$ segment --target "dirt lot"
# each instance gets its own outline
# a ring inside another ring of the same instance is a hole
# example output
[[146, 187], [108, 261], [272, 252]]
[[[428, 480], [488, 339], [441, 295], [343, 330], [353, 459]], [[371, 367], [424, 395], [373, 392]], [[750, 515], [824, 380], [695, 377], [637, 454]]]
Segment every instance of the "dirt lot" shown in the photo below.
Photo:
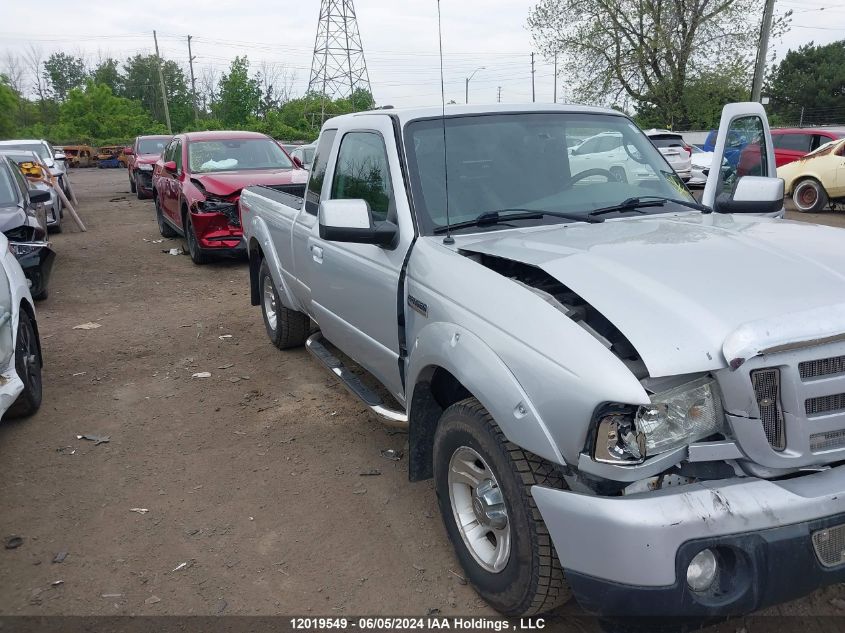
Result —
[[[249, 305], [246, 263], [233, 262], [197, 267], [186, 257], [161, 252], [181, 244], [177, 239], [159, 243], [152, 204], [129, 195], [125, 170], [76, 170], [72, 176], [89, 231], [79, 234], [67, 219], [65, 233], [52, 238], [58, 253], [49, 299], [37, 307], [45, 357], [43, 409], [30, 420], [0, 424], [0, 536], [22, 535], [23, 546], [0, 553], [0, 614], [423, 614], [438, 608], [444, 614], [494, 614], [456, 574], [459, 569], [441, 524], [431, 483], [409, 484], [404, 460], [395, 463], [380, 457], [381, 448], [403, 449], [405, 435], [390, 433], [302, 351], [279, 353], [266, 339], [259, 310]], [[845, 598], [842, 588], [831, 588], [769, 613], [841, 614], [830, 599]], [[78, 434], [108, 435], [111, 441], [97, 445], [77, 438]], [[92, 321], [102, 327], [77, 331], [73, 326]], [[69, 552], [63, 563], [50, 563], [59, 551]], [[579, 615], [578, 607], [569, 604], [560, 614]], [[845, 215], [819, 217], [842, 225]], [[191, 378], [206, 370], [211, 378]], [[381, 476], [361, 476], [375, 468]]]

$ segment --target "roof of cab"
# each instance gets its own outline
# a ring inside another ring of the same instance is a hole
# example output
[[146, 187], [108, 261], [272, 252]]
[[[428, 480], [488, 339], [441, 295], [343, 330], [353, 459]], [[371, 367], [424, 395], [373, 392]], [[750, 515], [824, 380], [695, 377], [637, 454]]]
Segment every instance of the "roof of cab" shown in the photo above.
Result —
[[194, 141], [232, 140], [239, 139], [251, 139], [249, 138], [265, 139], [270, 138], [266, 135], [261, 133], [248, 131], [205, 131], [201, 132], [190, 132], [179, 135], [189, 142]]
[[[626, 116], [625, 114], [613, 109], [569, 104], [546, 104], [542, 103], [520, 104], [498, 104], [464, 105], [446, 105], [445, 110], [446, 117], [466, 115], [546, 112], [575, 113], [606, 114], [621, 116]], [[433, 118], [441, 116], [442, 112], [442, 105], [410, 108], [387, 108], [371, 110], [334, 117], [326, 121], [327, 124], [355, 117], [378, 115], [397, 116], [403, 125], [411, 120]]]

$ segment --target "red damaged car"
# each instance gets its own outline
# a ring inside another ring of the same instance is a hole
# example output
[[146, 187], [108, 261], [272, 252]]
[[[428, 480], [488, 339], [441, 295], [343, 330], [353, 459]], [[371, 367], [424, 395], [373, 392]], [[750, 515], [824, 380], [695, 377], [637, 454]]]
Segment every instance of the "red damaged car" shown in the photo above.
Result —
[[153, 194], [160, 233], [165, 237], [185, 236], [192, 260], [197, 264], [205, 264], [217, 256], [245, 254], [238, 204], [241, 189], [253, 185], [264, 185], [280, 191], [299, 196], [303, 195], [308, 172], [297, 167], [280, 145], [270, 137], [259, 133], [235, 131], [189, 132], [174, 136], [156, 164], [153, 174]]
[[147, 135], [136, 137], [132, 147], [126, 149], [128, 172], [131, 192], [136, 194], [138, 199], [142, 199], [152, 197], [152, 176], [155, 165], [172, 136], [168, 135]]

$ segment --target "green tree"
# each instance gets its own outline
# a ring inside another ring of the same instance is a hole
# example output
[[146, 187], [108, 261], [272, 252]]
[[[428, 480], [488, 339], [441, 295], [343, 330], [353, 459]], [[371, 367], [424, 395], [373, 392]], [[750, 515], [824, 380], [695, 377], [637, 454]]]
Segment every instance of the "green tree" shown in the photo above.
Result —
[[[647, 109], [665, 127], [688, 126], [690, 119], [689, 103], [684, 96], [691, 80], [702, 78], [719, 67], [739, 68], [749, 72], [758, 39], [763, 0], [699, 0], [695, 2], [655, 0], [540, 0], [529, 13], [528, 24], [536, 44], [545, 56], [559, 55], [561, 72], [574, 85], [576, 98], [592, 102], [617, 103], [622, 96], [632, 101], [638, 110]], [[776, 37], [787, 28], [790, 12], [775, 20], [773, 31]]]
[[801, 47], [796, 51], [789, 50], [785, 57], [769, 74], [765, 91], [771, 98], [770, 107], [774, 117], [780, 124], [797, 125], [802, 118], [801, 110], [804, 109], [803, 124], [841, 123], [845, 118], [845, 39], [827, 45], [815, 46], [812, 42]]
[[114, 95], [108, 86], [96, 84], [89, 82], [85, 89], [74, 89], [69, 92], [66, 100], [59, 108], [59, 122], [51, 131], [50, 136], [58, 141], [80, 141], [97, 143], [112, 142], [126, 142], [140, 134], [162, 133], [166, 131], [162, 125], [155, 123], [139, 102]]
[[214, 114], [228, 126], [236, 127], [245, 125], [251, 117], [258, 113], [261, 107], [262, 93], [258, 79], [250, 78], [248, 57], [235, 57], [227, 74], [222, 75], [219, 83], [218, 100], [214, 107]]
[[[746, 74], [740, 69], [720, 68], [707, 71], [688, 81], [682, 96], [682, 108], [686, 114], [685, 129], [706, 130], [717, 128], [720, 121], [722, 108], [726, 103], [746, 101], [751, 97]], [[636, 110], [635, 121], [643, 128], [666, 127], [665, 112], [651, 103], [645, 102]]]
[[9, 86], [7, 77], [4, 75], [0, 75], [0, 138], [8, 138], [14, 136], [17, 129], [17, 114], [19, 111], [19, 99], [17, 93]]
[[114, 94], [120, 94], [122, 89], [122, 77], [120, 72], [118, 59], [108, 58], [99, 63], [94, 69], [91, 74], [91, 80], [96, 84], [100, 84], [108, 86]]
[[50, 87], [52, 93], [58, 101], [64, 101], [71, 89], [84, 86], [87, 76], [85, 62], [80, 58], [59, 52], [51, 55], [43, 64], [44, 68], [43, 77]]
[[[129, 58], [124, 64], [123, 83], [122, 90], [117, 94], [130, 99], [138, 100], [157, 122], [165, 124], [166, 120], [162, 100], [156, 55], [139, 55]], [[169, 60], [162, 60], [162, 70], [173, 131], [178, 132], [193, 124], [193, 111], [190, 92], [185, 74], [179, 65]]]

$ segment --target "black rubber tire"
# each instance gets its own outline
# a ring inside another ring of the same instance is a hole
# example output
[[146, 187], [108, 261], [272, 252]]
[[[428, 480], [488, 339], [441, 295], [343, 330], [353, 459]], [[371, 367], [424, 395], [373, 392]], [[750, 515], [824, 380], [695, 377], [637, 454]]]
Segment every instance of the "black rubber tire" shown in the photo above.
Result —
[[214, 258], [202, 250], [195, 235], [190, 212], [186, 211], [184, 215], [184, 232], [190, 257], [194, 264], [199, 265], [204, 265], [212, 261]]
[[[29, 314], [22, 308], [20, 311], [15, 350], [15, 368], [18, 375], [24, 384], [24, 388], [10, 408], [6, 411], [5, 418], [17, 418], [30, 416], [40, 408], [42, 400], [42, 377], [41, 373], [42, 361], [36, 332]], [[27, 371], [24, 359], [25, 355], [35, 356]]]
[[137, 189], [136, 183], [134, 177], [134, 176], [130, 171], [129, 179], [130, 185], [130, 189], [131, 193], [136, 193], [136, 187]]
[[39, 292], [37, 295], [33, 295], [33, 300], [38, 301], [42, 301], [47, 299], [49, 295], [49, 292], [47, 288], [46, 288]]
[[[260, 303], [265, 327], [268, 337], [277, 349], [284, 350], [303, 346], [310, 334], [311, 326], [310, 316], [297, 311], [289, 309], [282, 305], [276, 286], [272, 279], [266, 259], [263, 259], [261, 264], [258, 277], [259, 291], [261, 299]], [[271, 327], [265, 308], [263, 289], [265, 278], [269, 278], [272, 287], [277, 316], [275, 330]]]
[[[487, 410], [474, 398], [468, 398], [447, 408], [441, 416], [435, 434], [433, 451], [435, 487], [444, 525], [468, 580], [482, 597], [499, 612], [509, 616], [530, 616], [548, 611], [568, 601], [571, 594], [549, 533], [531, 494], [531, 486], [537, 484], [566, 489], [566, 485], [558, 467], [508, 441]], [[451, 458], [455, 451], [465, 445], [480, 454], [494, 474], [503, 493], [511, 529], [511, 552], [506, 566], [498, 573], [489, 572], [477, 563], [465, 545], [456, 523], [449, 496], [448, 471]]]
[[[805, 178], [800, 181], [794, 186], [792, 194], [793, 204], [799, 212], [806, 213], [815, 213], [820, 212], [828, 206], [829, 202], [828, 194], [820, 182], [812, 178]], [[805, 202], [804, 193], [810, 194], [815, 196], [815, 201], [811, 203], [809, 201]]]
[[157, 222], [161, 236], [167, 238], [177, 237], [178, 233], [165, 219], [159, 203], [159, 199], [156, 195], [154, 202]]
[[62, 220], [63, 216], [60, 210], [59, 216], [55, 224], [54, 224], [48, 228], [48, 232], [56, 234], [62, 233], [63, 231]]

